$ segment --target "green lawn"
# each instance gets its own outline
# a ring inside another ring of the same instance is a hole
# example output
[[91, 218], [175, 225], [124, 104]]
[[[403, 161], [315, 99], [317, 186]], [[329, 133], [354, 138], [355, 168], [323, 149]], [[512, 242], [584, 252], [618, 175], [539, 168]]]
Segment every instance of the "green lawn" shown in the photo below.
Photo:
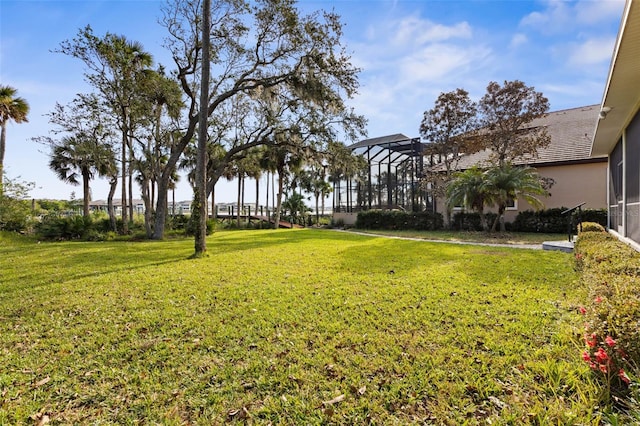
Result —
[[575, 309], [587, 296], [578, 286], [570, 255], [554, 252], [420, 242], [368, 237], [325, 230], [221, 231], [208, 239], [209, 257], [192, 260], [193, 240], [157, 242], [39, 243], [0, 235], [0, 424], [32, 424], [49, 419], [51, 424], [219, 424], [228, 421], [247, 421], [254, 424], [540, 424], [596, 424], [599, 392], [580, 356], [582, 323]]

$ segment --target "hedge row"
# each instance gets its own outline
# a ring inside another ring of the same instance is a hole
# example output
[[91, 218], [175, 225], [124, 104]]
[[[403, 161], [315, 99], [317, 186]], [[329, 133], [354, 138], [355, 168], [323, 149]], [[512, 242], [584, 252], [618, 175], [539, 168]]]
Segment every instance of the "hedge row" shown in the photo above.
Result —
[[[458, 231], [482, 231], [481, 221], [479, 213], [471, 212], [473, 213], [468, 213], [458, 212], [453, 215], [452, 220], [452, 229]], [[488, 226], [490, 229], [497, 216], [497, 213], [485, 213], [485, 219]]]
[[[567, 233], [569, 221], [572, 218], [566, 214], [561, 213], [567, 209], [563, 207], [536, 211], [528, 210], [519, 213], [511, 226], [511, 230], [517, 232], [560, 233]], [[607, 225], [607, 209], [587, 209], [581, 212], [579, 220], [576, 211], [572, 212], [574, 227], [573, 233], [575, 231], [575, 226], [579, 221], [586, 222], [593, 222], [598, 223], [603, 226]]]
[[583, 223], [583, 227], [574, 248], [577, 268], [581, 274], [581, 280], [589, 290], [589, 302], [583, 307], [579, 308], [580, 313], [585, 316], [585, 332], [584, 336], [585, 348], [582, 357], [594, 371], [595, 375], [603, 382], [603, 389], [611, 391], [612, 400], [627, 397], [632, 389], [637, 387], [640, 377], [640, 253], [607, 233], [601, 225], [594, 223]]
[[[111, 240], [115, 239], [118, 233], [111, 230], [111, 225], [108, 218], [95, 218], [92, 216], [86, 217], [78, 215], [66, 217], [62, 217], [55, 215], [48, 215], [35, 225], [35, 232], [38, 237], [47, 240], [69, 240], [98, 241]], [[195, 229], [195, 224], [191, 221], [189, 216], [179, 215], [170, 218], [167, 225], [167, 229], [182, 232], [188, 236], [194, 235]], [[145, 238], [145, 231], [144, 224], [139, 221], [129, 222], [129, 234], [133, 235], [137, 238]], [[215, 222], [212, 220], [207, 220], [207, 235], [211, 235], [215, 228]], [[116, 222], [118, 232], [122, 232], [123, 226], [122, 219], [118, 218]]]
[[358, 214], [355, 227], [363, 229], [405, 230], [437, 230], [443, 228], [443, 218], [441, 214], [428, 212], [410, 212], [386, 210], [369, 210]]
[[[398, 211], [380, 210], [374, 210], [359, 213], [356, 224], [356, 228], [369, 229], [378, 229], [401, 230], [405, 229], [420, 230], [435, 230], [443, 228], [443, 220], [441, 215], [426, 212], [414, 213]], [[569, 216], [561, 214], [567, 208], [553, 208], [539, 211], [523, 211], [518, 214], [514, 222], [505, 224], [507, 231], [541, 233], [568, 233]], [[474, 212], [467, 213], [459, 212], [452, 216], [452, 229], [468, 231], [482, 231], [480, 215]], [[607, 209], [588, 209], [581, 212], [580, 221], [597, 223], [605, 227], [607, 223]], [[491, 226], [496, 217], [496, 213], [486, 213], [485, 215], [488, 226]], [[577, 217], [574, 212], [574, 224], [578, 222]]]

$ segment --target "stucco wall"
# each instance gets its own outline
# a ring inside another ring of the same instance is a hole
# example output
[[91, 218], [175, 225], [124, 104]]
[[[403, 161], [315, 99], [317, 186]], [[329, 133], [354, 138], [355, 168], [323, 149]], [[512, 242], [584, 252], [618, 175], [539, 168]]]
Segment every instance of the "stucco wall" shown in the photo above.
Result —
[[[555, 183], [549, 191], [552, 196], [541, 198], [546, 208], [554, 208], [563, 207], [570, 208], [585, 202], [583, 209], [603, 209], [607, 207], [606, 191], [607, 173], [607, 160], [595, 163], [540, 167], [536, 170], [541, 176], [554, 179]], [[526, 201], [519, 199], [515, 210], [508, 210], [505, 214], [506, 222], [512, 222], [520, 211], [535, 210]], [[438, 210], [444, 214], [444, 199], [438, 203]], [[495, 211], [495, 209], [487, 208], [487, 211]]]

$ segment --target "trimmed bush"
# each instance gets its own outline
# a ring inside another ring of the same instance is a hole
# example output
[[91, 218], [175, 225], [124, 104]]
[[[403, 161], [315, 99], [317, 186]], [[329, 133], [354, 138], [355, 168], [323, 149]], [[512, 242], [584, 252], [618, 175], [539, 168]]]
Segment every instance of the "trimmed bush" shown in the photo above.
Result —
[[609, 234], [599, 225], [590, 223], [583, 223], [583, 229], [575, 245], [575, 255], [577, 268], [581, 271], [581, 280], [589, 290], [590, 301], [578, 310], [585, 316], [585, 348], [582, 357], [594, 371], [596, 376], [614, 399], [627, 396], [640, 374], [640, 253]]
[[435, 230], [442, 229], [443, 225], [443, 219], [441, 214], [428, 212], [410, 212], [387, 210], [371, 210], [358, 213], [355, 228], [366, 229], [403, 230]]
[[580, 226], [581, 232], [606, 232], [606, 229], [601, 224], [593, 222], [582, 222]]
[[[459, 231], [483, 231], [481, 224], [480, 214], [476, 212], [465, 213], [467, 212], [458, 212], [453, 215], [452, 220], [452, 229]], [[487, 225], [490, 229], [492, 225], [496, 218], [497, 214], [495, 213], [485, 213], [485, 217]]]
[[[559, 233], [568, 233], [569, 220], [573, 218], [574, 224], [574, 232], [576, 232], [576, 225], [578, 222], [576, 210], [570, 215], [561, 213], [567, 208], [562, 207], [535, 211], [529, 210], [520, 212], [512, 224], [512, 230], [518, 232]], [[598, 209], [586, 209], [581, 212], [580, 216], [580, 220], [584, 222], [592, 222], [597, 223], [603, 226], [607, 226], [607, 214], [606, 210]]]

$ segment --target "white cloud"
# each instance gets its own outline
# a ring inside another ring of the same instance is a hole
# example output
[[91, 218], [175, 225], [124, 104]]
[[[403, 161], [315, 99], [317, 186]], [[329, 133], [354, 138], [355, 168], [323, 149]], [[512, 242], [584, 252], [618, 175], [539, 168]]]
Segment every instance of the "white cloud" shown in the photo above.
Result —
[[613, 18], [620, 18], [624, 4], [624, 0], [584, 0], [573, 3], [560, 0], [547, 0], [545, 10], [533, 12], [523, 18], [520, 23], [521, 27], [526, 28], [530, 28], [544, 34], [550, 34], [569, 33], [573, 31], [577, 28], [583, 28], [589, 26], [596, 26], [601, 23], [609, 21]]
[[578, 2], [575, 8], [576, 15], [576, 19], [579, 23], [586, 24], [595, 24], [615, 18], [620, 19], [624, 5], [624, 0], [598, 0], [596, 1], [582, 1]]
[[404, 58], [400, 63], [400, 73], [402, 85], [436, 84], [449, 79], [466, 71], [472, 66], [477, 66], [483, 62], [491, 53], [487, 47], [470, 45], [461, 46], [450, 44], [432, 44]]
[[609, 62], [611, 58], [614, 44], [615, 44], [615, 38], [611, 37], [607, 37], [603, 38], [596, 38], [587, 40], [580, 44], [572, 47], [572, 51], [567, 62], [571, 65], [578, 66], [598, 64], [604, 62]]
[[510, 48], [513, 49], [517, 48], [526, 44], [529, 40], [527, 36], [525, 34], [521, 33], [517, 33], [515, 34], [514, 34], [509, 45]]
[[466, 22], [461, 22], [451, 26], [439, 24], [413, 16], [404, 19], [397, 23], [397, 29], [393, 39], [394, 44], [402, 46], [420, 46], [428, 43], [439, 42], [455, 38], [468, 39], [472, 36], [472, 31], [470, 25]]
[[540, 12], [533, 12], [523, 18], [519, 24], [523, 27], [530, 28], [545, 33], [551, 33], [562, 32], [566, 30], [567, 24], [571, 22], [572, 18], [570, 8], [566, 2], [555, 0], [547, 1], [547, 5], [546, 9]]

